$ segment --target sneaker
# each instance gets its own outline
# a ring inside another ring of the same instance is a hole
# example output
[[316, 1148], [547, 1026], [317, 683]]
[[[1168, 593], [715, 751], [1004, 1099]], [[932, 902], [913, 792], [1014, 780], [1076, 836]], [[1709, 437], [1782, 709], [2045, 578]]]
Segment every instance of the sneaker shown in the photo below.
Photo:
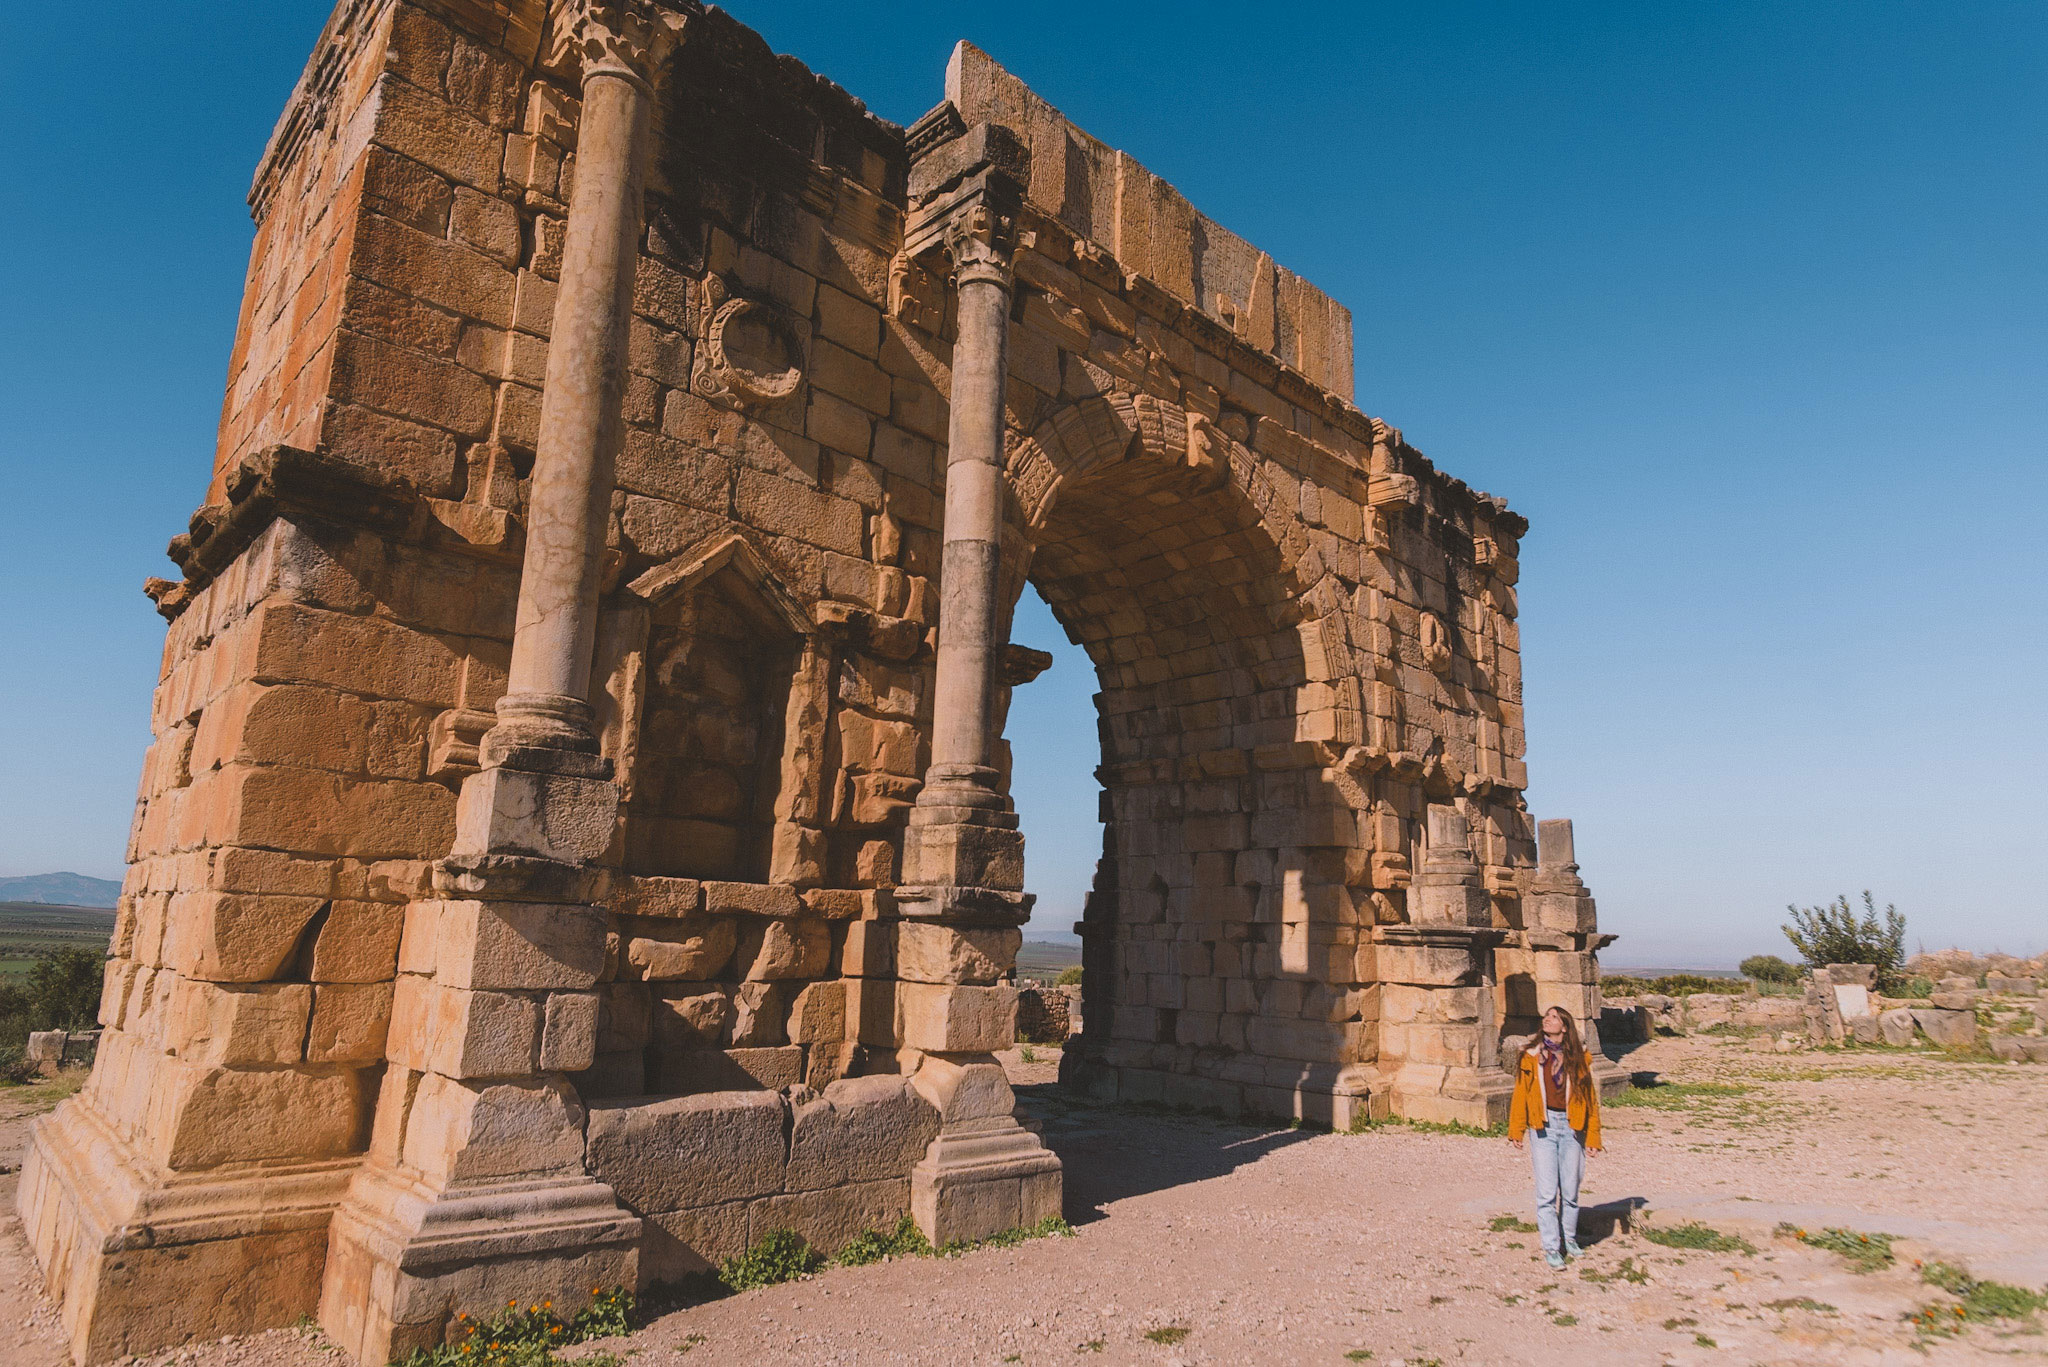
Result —
[[1560, 1253], [1552, 1252], [1545, 1255], [1546, 1262], [1551, 1269], [1563, 1269], [1566, 1265], [1565, 1256]]
[[1583, 1256], [1584, 1251], [1578, 1242], [1567, 1240], [1564, 1246], [1565, 1255], [1569, 1258], [1576, 1259]]

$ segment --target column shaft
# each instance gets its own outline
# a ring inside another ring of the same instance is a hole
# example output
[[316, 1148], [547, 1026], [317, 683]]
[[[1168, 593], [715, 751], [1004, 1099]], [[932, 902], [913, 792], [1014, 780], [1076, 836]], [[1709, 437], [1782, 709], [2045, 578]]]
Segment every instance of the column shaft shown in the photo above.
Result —
[[[1007, 338], [1010, 290], [1006, 271], [980, 264], [962, 268], [959, 286], [959, 325], [954, 357], [941, 575], [941, 606], [935, 690], [932, 760], [927, 791], [958, 805], [999, 805], [991, 768], [993, 675], [1002, 643], [997, 638], [1000, 547], [1003, 511], [1002, 467]], [[986, 794], [982, 801], [962, 801], [961, 788], [970, 785]]]
[[[574, 704], [587, 703], [615, 459], [621, 438], [623, 393], [652, 99], [644, 79], [615, 67], [599, 67], [585, 77], [572, 207], [567, 222], [560, 286], [553, 317], [536, 459], [529, 490], [525, 551], [506, 701], [500, 705], [500, 717], [518, 717], [523, 726], [547, 718], [555, 735], [522, 737], [522, 744], [553, 739], [558, 748], [589, 748], [588, 723]], [[564, 726], [581, 729], [582, 736], [560, 734]]]

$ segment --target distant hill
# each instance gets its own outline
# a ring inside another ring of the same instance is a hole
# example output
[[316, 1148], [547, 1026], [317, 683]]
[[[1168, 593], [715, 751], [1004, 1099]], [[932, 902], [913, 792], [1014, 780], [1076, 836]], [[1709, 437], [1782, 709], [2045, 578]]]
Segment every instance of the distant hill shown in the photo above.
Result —
[[68, 872], [58, 872], [39, 875], [0, 878], [0, 901], [36, 903], [97, 908], [112, 908], [116, 906], [122, 886], [119, 882], [95, 878]]

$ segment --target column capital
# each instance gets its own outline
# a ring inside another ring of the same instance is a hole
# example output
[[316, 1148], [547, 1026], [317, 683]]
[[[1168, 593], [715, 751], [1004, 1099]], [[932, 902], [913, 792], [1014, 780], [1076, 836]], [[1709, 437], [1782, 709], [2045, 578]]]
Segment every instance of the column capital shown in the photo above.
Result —
[[555, 0], [550, 12], [549, 37], [541, 65], [583, 82], [600, 74], [618, 75], [650, 89], [662, 63], [682, 41], [687, 18], [653, 0]]
[[1008, 292], [1013, 288], [1016, 225], [1014, 217], [1000, 213], [983, 200], [964, 206], [946, 222], [943, 239], [944, 248], [954, 267], [956, 284], [991, 283]]

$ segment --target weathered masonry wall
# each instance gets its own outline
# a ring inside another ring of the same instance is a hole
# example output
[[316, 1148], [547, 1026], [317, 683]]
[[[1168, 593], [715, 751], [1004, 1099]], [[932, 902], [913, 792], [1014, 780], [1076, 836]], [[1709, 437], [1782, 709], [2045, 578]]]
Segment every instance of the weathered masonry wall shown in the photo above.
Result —
[[908, 1211], [935, 1240], [980, 1237], [1060, 1210], [1060, 1162], [1019, 1122], [996, 1052], [1013, 1040], [1015, 955], [1031, 905], [1002, 732], [1009, 699], [1049, 662], [1007, 643], [1010, 609], [1031, 582], [1098, 668], [1105, 851], [1084, 917], [1089, 1007], [1065, 1079], [1098, 1094], [1348, 1122], [1366, 1112], [1485, 1119], [1502, 1108], [1496, 1042], [1552, 1003], [1597, 1019], [1594, 919], [1561, 822], [1536, 835], [1524, 805], [1514, 513], [1446, 476], [1350, 400], [1349, 315], [962, 44], [937, 108], [906, 131], [714, 10], [638, 0], [344, 0], [325, 32], [257, 175], [255, 242], [209, 493], [150, 592], [169, 623], [92, 1081], [37, 1130], [21, 1183], [23, 1216], [82, 1363], [312, 1315], [365, 1362], [441, 1340], [457, 1311], [691, 1275], [784, 1226], [828, 1249]]

